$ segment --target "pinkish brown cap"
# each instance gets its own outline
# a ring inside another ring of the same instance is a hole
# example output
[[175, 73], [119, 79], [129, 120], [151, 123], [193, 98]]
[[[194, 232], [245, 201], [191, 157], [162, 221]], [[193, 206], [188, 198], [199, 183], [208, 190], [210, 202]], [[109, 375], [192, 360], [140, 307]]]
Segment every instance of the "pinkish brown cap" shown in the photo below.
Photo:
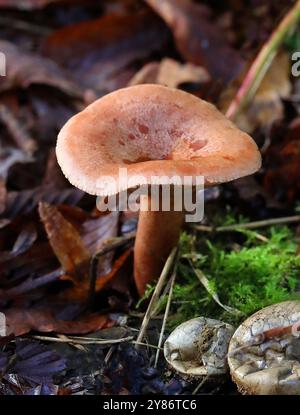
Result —
[[[118, 180], [120, 167], [127, 167], [127, 176], [131, 181], [130, 188], [143, 184], [137, 176], [143, 176], [147, 183], [151, 184], [151, 176], [166, 176], [170, 178], [174, 176], [204, 176], [206, 186], [230, 181], [254, 173], [260, 168], [261, 158], [258, 148], [251, 137], [239, 129], [212, 105], [188, 93], [158, 85], [147, 84], [129, 87], [115, 91], [94, 102], [81, 112], [70, 119], [62, 129], [58, 137], [57, 146], [57, 158], [64, 174], [73, 185], [93, 195], [109, 195], [116, 192], [105, 179], [106, 175]], [[120, 190], [125, 190], [126, 186], [120, 184]]]

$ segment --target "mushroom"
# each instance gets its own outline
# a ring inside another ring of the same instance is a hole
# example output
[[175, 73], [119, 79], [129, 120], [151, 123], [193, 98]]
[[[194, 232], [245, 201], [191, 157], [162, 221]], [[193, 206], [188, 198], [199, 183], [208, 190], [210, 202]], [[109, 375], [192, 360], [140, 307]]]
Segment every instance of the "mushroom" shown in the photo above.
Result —
[[[258, 170], [261, 164], [261, 158], [257, 146], [250, 136], [242, 132], [227, 119], [212, 105], [186, 92], [158, 85], [147, 84], [128, 87], [109, 94], [101, 98], [70, 119], [60, 131], [57, 142], [57, 158], [63, 172], [69, 181], [77, 187], [93, 195], [106, 196], [143, 185], [148, 186], [155, 175], [157, 187], [161, 190], [169, 177], [171, 184], [176, 185], [176, 181], [172, 182], [172, 177], [183, 179], [187, 175], [194, 179], [199, 176], [204, 177], [205, 186], [211, 186], [251, 174]], [[177, 245], [184, 216], [184, 211], [177, 211], [171, 206], [170, 211], [148, 211], [152, 196], [143, 194], [140, 201], [140, 213], [134, 251], [134, 276], [138, 291], [142, 295], [148, 283], [159, 277], [164, 264], [173, 247]], [[126, 168], [128, 181], [124, 184], [119, 175], [119, 168]], [[106, 177], [113, 177], [117, 185], [113, 187]]]
[[300, 394], [300, 341], [299, 337], [300, 317], [300, 301], [287, 301], [281, 303], [272, 305], [257, 312], [240, 325], [234, 334], [230, 342], [228, 354], [228, 362], [232, 378], [237, 385], [240, 391], [245, 394], [262, 395], [281, 395]]
[[213, 376], [225, 374], [228, 371], [227, 356], [229, 342], [234, 330], [232, 326], [226, 323], [213, 319], [202, 317], [198, 317], [185, 322], [178, 326], [169, 336], [164, 345], [164, 354], [165, 358], [171, 367], [178, 372], [186, 377]]

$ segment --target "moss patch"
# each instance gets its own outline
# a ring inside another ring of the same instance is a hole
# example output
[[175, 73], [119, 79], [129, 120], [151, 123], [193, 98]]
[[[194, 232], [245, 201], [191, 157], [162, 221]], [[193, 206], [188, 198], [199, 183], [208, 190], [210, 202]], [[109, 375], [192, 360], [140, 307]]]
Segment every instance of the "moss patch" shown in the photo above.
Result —
[[[170, 329], [184, 321], [197, 316], [204, 316], [219, 319], [236, 324], [259, 309], [271, 304], [292, 299], [300, 299], [300, 292], [297, 292], [300, 281], [300, 257], [297, 253], [298, 241], [290, 229], [281, 225], [264, 231], [263, 236], [268, 240], [260, 241], [257, 237], [257, 233], [250, 231], [242, 231], [232, 234], [228, 244], [228, 236], [220, 235], [211, 236], [200, 243], [198, 239], [184, 232], [181, 239], [182, 253], [177, 278], [173, 293], [171, 313], [168, 320]], [[228, 312], [218, 305], [212, 297], [215, 292], [223, 304], [238, 309], [239, 313]], [[202, 271], [208, 280], [208, 290], [203, 286], [195, 274], [193, 267]], [[162, 311], [167, 297], [160, 304]], [[238, 243], [231, 240], [235, 238], [239, 239]], [[148, 296], [152, 291], [149, 286]]]

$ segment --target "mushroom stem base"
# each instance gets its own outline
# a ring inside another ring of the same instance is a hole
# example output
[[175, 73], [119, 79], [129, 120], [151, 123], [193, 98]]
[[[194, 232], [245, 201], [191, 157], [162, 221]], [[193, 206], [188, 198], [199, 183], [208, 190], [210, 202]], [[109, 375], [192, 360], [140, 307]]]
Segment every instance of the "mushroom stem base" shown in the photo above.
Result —
[[157, 279], [160, 275], [166, 261], [172, 249], [178, 244], [181, 228], [184, 221], [184, 212], [174, 211], [150, 211], [151, 198], [145, 195], [141, 197], [140, 206], [140, 211], [139, 220], [134, 250], [134, 277], [138, 293], [142, 296], [145, 291], [146, 285]]

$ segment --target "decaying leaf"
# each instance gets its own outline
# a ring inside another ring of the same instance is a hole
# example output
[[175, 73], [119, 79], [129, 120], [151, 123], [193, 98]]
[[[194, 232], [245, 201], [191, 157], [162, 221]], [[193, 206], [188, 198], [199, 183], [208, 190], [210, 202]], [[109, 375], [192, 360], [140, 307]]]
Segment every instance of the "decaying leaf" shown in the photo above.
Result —
[[65, 370], [66, 366], [65, 360], [61, 358], [57, 352], [44, 345], [30, 340], [16, 339], [15, 344], [15, 350], [11, 351], [11, 344], [9, 349], [4, 351], [0, 352], [0, 394], [12, 394], [25, 395], [50, 395], [57, 394], [58, 386], [53, 384], [54, 376]]
[[172, 31], [176, 42], [177, 47], [182, 56], [188, 61], [206, 68], [214, 79], [218, 79], [226, 83], [236, 77], [242, 70], [244, 63], [238, 52], [229, 46], [224, 38], [223, 34], [214, 23], [209, 20], [209, 14], [208, 9], [189, 0], [145, 0], [165, 21]]
[[15, 336], [21, 336], [31, 331], [48, 332], [53, 332], [65, 334], [86, 334], [107, 327], [112, 327], [116, 322], [108, 315], [94, 314], [90, 314], [84, 317], [78, 318], [74, 321], [61, 320], [55, 317], [52, 312], [44, 308], [42, 310], [32, 309], [27, 310], [15, 308], [11, 308], [5, 312], [6, 320], [6, 325], [7, 335], [15, 334]]
[[71, 205], [75, 205], [81, 200], [83, 196], [83, 192], [75, 188], [58, 189], [54, 189], [48, 186], [40, 186], [40, 187], [27, 190], [23, 190], [18, 192], [13, 191], [8, 193], [7, 201], [7, 205], [6, 209], [4, 213], [5, 217], [14, 218], [18, 215], [25, 214], [29, 213], [36, 209], [36, 208], [41, 201], [57, 205], [63, 203]]
[[76, 82], [72, 82], [70, 74], [65, 73], [63, 69], [60, 68], [58, 64], [48, 59], [32, 53], [25, 52], [10, 42], [1, 40], [0, 43], [0, 51], [6, 55], [6, 76], [1, 79], [0, 88], [0, 92], [3, 92], [13, 88], [26, 88], [34, 84], [40, 84], [50, 86], [56, 88], [73, 97], [82, 98], [83, 92]]
[[190, 63], [182, 64], [170, 58], [166, 58], [159, 62], [151, 62], [147, 64], [130, 80], [129, 85], [134, 85], [148, 83], [156, 83], [175, 88], [185, 83], [191, 83], [204, 84], [210, 82], [210, 77], [207, 71], [202, 67]]
[[131, 77], [133, 72], [126, 75], [125, 68], [136, 60], [145, 58], [154, 51], [159, 50], [165, 42], [167, 33], [164, 25], [151, 11], [143, 10], [129, 15], [111, 14], [105, 15], [97, 19], [68, 26], [55, 32], [46, 39], [44, 48], [45, 54], [71, 70], [80, 82], [87, 86], [107, 93], [112, 87], [117, 88], [118, 86], [112, 84], [113, 78], [122, 72], [120, 87], [121, 85], [125, 86]]
[[116, 279], [122, 271], [127, 262], [129, 261], [132, 254], [132, 249], [128, 249], [116, 260], [111, 271], [108, 274], [101, 276], [97, 279], [96, 284], [95, 291], [97, 292], [101, 291], [106, 284], [114, 279]]
[[51, 246], [62, 266], [65, 271], [74, 274], [80, 266], [87, 263], [90, 258], [90, 254], [80, 237], [79, 233], [72, 224], [65, 219], [55, 206], [52, 206], [46, 203], [39, 203], [39, 213], [45, 227], [49, 240]]

